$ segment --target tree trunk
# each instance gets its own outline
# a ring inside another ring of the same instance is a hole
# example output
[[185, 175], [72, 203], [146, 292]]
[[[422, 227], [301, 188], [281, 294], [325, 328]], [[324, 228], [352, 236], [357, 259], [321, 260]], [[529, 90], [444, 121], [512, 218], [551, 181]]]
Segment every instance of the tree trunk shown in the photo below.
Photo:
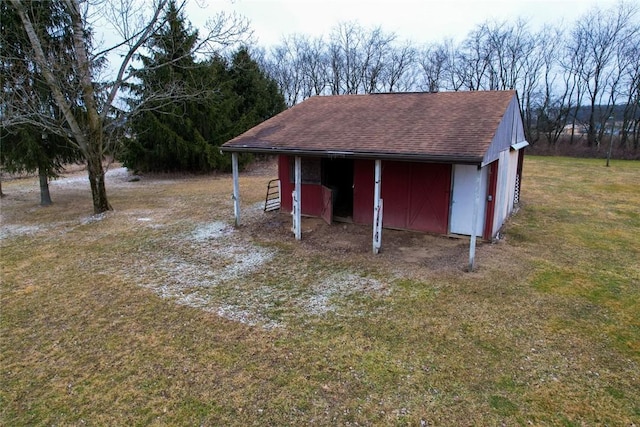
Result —
[[591, 101], [589, 113], [588, 125], [587, 136], [587, 143], [590, 148], [595, 146], [598, 150], [600, 147], [600, 142], [597, 137], [596, 125], [595, 120], [595, 94]]
[[41, 200], [40, 205], [43, 206], [49, 206], [53, 203], [50, 196], [49, 185], [49, 181], [47, 172], [46, 168], [41, 167], [38, 169], [40, 188], [40, 196]]
[[[61, 89], [59, 82], [51, 69], [40, 40], [31, 21], [25, 12], [27, 6], [19, 0], [10, 0], [22, 21], [34, 51], [35, 58], [58, 106], [62, 112], [73, 136], [73, 140], [86, 158], [95, 215], [112, 209], [107, 200], [102, 163], [103, 144], [102, 137], [103, 130], [96, 103], [94, 86], [91, 77], [91, 62], [88, 55], [85, 42], [85, 29], [83, 25], [79, 0], [69, 0], [65, 3], [69, 6], [67, 11], [70, 15], [73, 29], [74, 53], [76, 57], [73, 67], [79, 81], [86, 113], [87, 124], [81, 127], [79, 122], [74, 115], [74, 110]], [[83, 132], [83, 127], [88, 128], [88, 132]]]
[[100, 156], [89, 155], [91, 156], [87, 156], [87, 168], [93, 202], [94, 214], [99, 214], [113, 209], [112, 208], [108, 201], [106, 192], [105, 181], [105, 173]]
[[2, 187], [1, 183], [2, 181], [0, 177], [0, 198], [6, 197], [5, 196], [5, 195], [2, 191]]

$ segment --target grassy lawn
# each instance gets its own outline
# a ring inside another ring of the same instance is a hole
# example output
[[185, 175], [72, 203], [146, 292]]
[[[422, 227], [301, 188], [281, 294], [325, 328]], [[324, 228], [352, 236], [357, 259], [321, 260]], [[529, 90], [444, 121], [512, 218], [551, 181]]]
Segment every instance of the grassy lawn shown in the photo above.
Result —
[[106, 181], [114, 211], [94, 218], [87, 181], [79, 174], [51, 183], [54, 206], [40, 208], [35, 178], [3, 182], [0, 239], [1, 258], [0, 335], [0, 425], [408, 425], [639, 425], [640, 413], [640, 162], [614, 161], [608, 169], [602, 160], [526, 157], [520, 211], [510, 219], [499, 242], [479, 245], [477, 252], [478, 271], [466, 273], [467, 241], [385, 229], [382, 254], [372, 256], [370, 228], [303, 219], [303, 241], [293, 241], [288, 214], [261, 213], [267, 180], [275, 174], [267, 165], [241, 175], [243, 226], [233, 229], [230, 176], [146, 177], [132, 183], [116, 168]]

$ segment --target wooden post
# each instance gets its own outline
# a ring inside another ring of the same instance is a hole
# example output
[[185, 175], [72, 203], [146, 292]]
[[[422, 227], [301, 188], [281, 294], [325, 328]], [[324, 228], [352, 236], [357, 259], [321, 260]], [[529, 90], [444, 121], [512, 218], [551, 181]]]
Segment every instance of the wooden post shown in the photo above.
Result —
[[383, 201], [380, 197], [381, 193], [381, 160], [375, 160], [374, 185], [374, 201], [373, 224], [373, 253], [378, 254], [381, 246], [382, 228]]
[[238, 155], [235, 151], [232, 154], [232, 164], [233, 186], [233, 193], [234, 209], [235, 225], [237, 228], [240, 224], [240, 197], [239, 182], [238, 159]]
[[472, 219], [471, 235], [469, 253], [469, 272], [473, 271], [475, 266], [475, 262], [476, 236], [477, 232], [476, 231], [479, 212], [480, 200], [480, 194], [482, 174], [482, 170], [481, 166], [478, 166], [475, 187], [475, 195]]
[[294, 233], [296, 240], [301, 240], [301, 158], [298, 156], [296, 156], [294, 162], [294, 180], [295, 184], [293, 193], [292, 194], [292, 209], [293, 225], [292, 230]]

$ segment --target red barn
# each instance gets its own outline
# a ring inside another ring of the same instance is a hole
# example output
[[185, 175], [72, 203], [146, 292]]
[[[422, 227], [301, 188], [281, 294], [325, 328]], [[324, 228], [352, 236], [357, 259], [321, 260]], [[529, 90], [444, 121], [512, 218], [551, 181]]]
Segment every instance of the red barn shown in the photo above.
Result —
[[523, 148], [527, 146], [516, 91], [474, 91], [468, 92], [413, 93], [324, 96], [312, 97], [266, 121], [224, 144], [221, 150], [233, 153], [237, 221], [239, 221], [239, 196], [237, 186], [237, 153], [245, 152], [275, 154], [279, 156], [279, 173], [282, 209], [294, 213], [294, 229], [298, 239], [300, 215], [323, 217], [327, 221], [342, 220], [374, 225], [373, 238], [374, 253], [380, 247], [382, 227], [452, 235], [471, 235], [470, 264], [472, 268], [476, 236], [489, 240], [495, 236], [517, 202], [521, 178]]

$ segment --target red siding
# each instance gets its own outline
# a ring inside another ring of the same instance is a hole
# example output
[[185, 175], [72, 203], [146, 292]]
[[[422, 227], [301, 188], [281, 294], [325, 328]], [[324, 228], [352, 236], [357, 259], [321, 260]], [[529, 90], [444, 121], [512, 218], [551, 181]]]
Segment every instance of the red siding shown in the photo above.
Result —
[[[445, 164], [419, 163], [382, 161], [382, 183], [381, 196], [384, 201], [383, 223], [385, 227], [446, 234], [448, 229], [451, 177], [451, 165]], [[354, 160], [354, 183], [353, 222], [360, 224], [372, 224], [374, 180], [374, 160]], [[322, 185], [302, 184], [302, 214], [320, 217], [323, 211]], [[294, 158], [282, 155], [279, 158], [279, 174], [282, 192], [281, 201], [282, 209], [291, 212], [292, 194], [294, 186], [289, 177], [289, 163]]]
[[354, 160], [354, 181], [353, 222], [359, 224], [373, 224], [374, 176], [374, 161], [368, 160]]
[[[382, 183], [381, 196], [384, 201], [383, 226], [387, 227], [446, 234], [448, 229], [451, 177], [451, 165], [445, 164], [436, 164], [382, 161]], [[364, 224], [372, 224], [373, 211], [374, 167], [374, 161], [356, 160], [354, 164], [354, 206], [353, 219], [355, 223]]]
[[281, 187], [281, 209], [287, 212], [292, 212], [292, 192], [294, 188], [294, 184], [290, 182], [289, 173], [289, 157], [282, 155], [278, 155], [278, 177], [280, 181]]
[[442, 164], [393, 162], [383, 162], [382, 183], [382, 197], [384, 201], [384, 215], [383, 224], [388, 227], [446, 234], [448, 229], [451, 177], [451, 165]]
[[399, 162], [382, 162], [382, 183], [381, 196], [384, 202], [383, 211], [383, 226], [402, 229], [408, 229], [407, 216], [409, 209], [410, 198], [409, 187], [411, 180], [411, 164]]
[[[322, 197], [322, 186], [314, 184], [301, 184], [301, 215], [320, 216], [323, 210]], [[292, 208], [292, 193], [294, 189], [294, 184], [291, 180], [289, 175], [290, 167], [290, 162], [293, 163], [293, 157], [279, 155], [278, 176], [281, 183], [281, 209], [286, 212], [291, 212]]]
[[410, 205], [407, 228], [443, 234], [448, 233], [448, 225], [450, 201], [452, 167], [448, 164], [435, 164], [413, 163], [409, 194], [410, 198]]

